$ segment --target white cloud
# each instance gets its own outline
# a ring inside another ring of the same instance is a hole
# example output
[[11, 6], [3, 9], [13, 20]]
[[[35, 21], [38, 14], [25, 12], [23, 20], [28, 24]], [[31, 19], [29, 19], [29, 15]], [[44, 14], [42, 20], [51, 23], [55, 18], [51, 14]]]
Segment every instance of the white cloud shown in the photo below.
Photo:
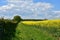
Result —
[[54, 13], [60, 14], [60, 11], [54, 11]]
[[12, 2], [19, 1], [33, 1], [31, 0], [6, 0], [8, 1], [12, 1], [10, 2], [14, 1]]
[[[34, 4], [33, 0], [6, 0], [8, 1], [8, 5], [1, 6], [0, 9], [1, 12], [0, 13], [7, 13], [6, 14], [7, 15], [14, 16], [15, 15], [19, 15], [23, 18], [52, 18], [56, 17], [57, 15], [55, 14], [60, 13], [60, 11], [51, 12], [54, 11], [51, 9], [55, 6], [51, 5], [53, 4], [41, 2], [35, 3]], [[4, 11], [5, 12], [3, 12], [3, 11]], [[54, 17], [53, 16], [54, 14]], [[5, 14], [4, 14], [4, 15], [5, 15]]]
[[12, 4], [7, 4], [9, 5], [5, 5], [0, 7], [0, 10], [5, 11], [13, 8], [15, 6]]

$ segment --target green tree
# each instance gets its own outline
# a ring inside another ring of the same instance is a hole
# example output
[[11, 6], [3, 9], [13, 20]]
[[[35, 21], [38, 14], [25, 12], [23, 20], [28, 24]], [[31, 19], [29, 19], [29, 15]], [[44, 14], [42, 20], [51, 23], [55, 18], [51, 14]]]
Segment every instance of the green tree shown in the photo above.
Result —
[[16, 15], [18, 16], [14, 16], [13, 21], [20, 22], [22, 20], [20, 16]]

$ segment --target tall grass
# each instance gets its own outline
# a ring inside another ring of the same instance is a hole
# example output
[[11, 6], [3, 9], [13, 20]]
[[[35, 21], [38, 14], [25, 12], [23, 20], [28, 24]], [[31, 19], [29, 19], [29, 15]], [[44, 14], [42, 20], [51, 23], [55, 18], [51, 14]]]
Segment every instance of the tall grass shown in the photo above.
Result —
[[34, 27], [47, 32], [48, 33], [50, 34], [48, 35], [52, 35], [50, 36], [57, 38], [55, 39], [60, 40], [60, 20], [48, 20], [44, 21], [27, 21], [21, 22], [26, 25], [30, 25]]
[[49, 36], [49, 33], [43, 30], [36, 28], [37, 26], [30, 25], [26, 25], [21, 23], [19, 23], [16, 29], [16, 33], [14, 38], [12, 39], [15, 40], [56, 40], [54, 36], [53, 38], [50, 34]]

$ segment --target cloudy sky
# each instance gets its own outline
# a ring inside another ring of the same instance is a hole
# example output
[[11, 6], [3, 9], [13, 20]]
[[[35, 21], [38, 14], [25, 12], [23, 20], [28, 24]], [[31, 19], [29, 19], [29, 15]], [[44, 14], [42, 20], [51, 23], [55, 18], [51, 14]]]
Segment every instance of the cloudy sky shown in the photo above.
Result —
[[56, 19], [60, 18], [60, 0], [0, 0], [0, 17], [9, 18], [13, 18], [13, 16], [18, 15], [22, 16], [21, 17], [21, 18], [26, 19], [45, 19], [43, 18], [52, 19]]

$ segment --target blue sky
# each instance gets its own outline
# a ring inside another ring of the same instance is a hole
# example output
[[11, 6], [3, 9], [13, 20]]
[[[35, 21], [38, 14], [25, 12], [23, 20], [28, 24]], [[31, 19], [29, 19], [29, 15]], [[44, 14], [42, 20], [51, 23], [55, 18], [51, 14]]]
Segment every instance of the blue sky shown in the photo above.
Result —
[[54, 7], [55, 10], [60, 10], [60, 0], [34, 0], [34, 2], [43, 2], [52, 3], [50, 4], [54, 5], [55, 9]]
[[5, 0], [0, 0], [0, 6], [6, 5], [7, 3], [7, 1]]
[[[60, 10], [60, 6], [59, 3], [60, 5], [60, 0], [32, 0], [35, 2], [45, 2], [50, 3], [56, 7], [53, 9], [57, 10]], [[9, 3], [5, 0], [0, 0], [0, 6], [2, 6], [7, 4]]]
[[[32, 0], [34, 1], [30, 0], [24, 0], [26, 1], [23, 0], [23, 1], [23, 2], [18, 2], [21, 1], [22, 1], [22, 0], [0, 0], [0, 16], [5, 16], [5, 18], [10, 18], [14, 16], [15, 15], [19, 15], [23, 18], [31, 18], [29, 19], [33, 18], [36, 19], [45, 18], [52, 19], [56, 18], [60, 18], [60, 7], [59, 3], [60, 5], [60, 0]], [[31, 1], [31, 2], [30, 3], [30, 1]], [[16, 8], [16, 6], [17, 6], [17, 7]], [[20, 8], [20, 6], [21, 6], [21, 7]], [[32, 7], [31, 8], [31, 6], [32, 6]], [[25, 9], [25, 7], [26, 7], [26, 8]], [[16, 10], [17, 10], [17, 11], [16, 12]], [[27, 17], [27, 15], [28, 15], [28, 16]], [[53, 15], [54, 15], [54, 16], [53, 17]], [[49, 17], [48, 18], [48, 16], [49, 16]]]

